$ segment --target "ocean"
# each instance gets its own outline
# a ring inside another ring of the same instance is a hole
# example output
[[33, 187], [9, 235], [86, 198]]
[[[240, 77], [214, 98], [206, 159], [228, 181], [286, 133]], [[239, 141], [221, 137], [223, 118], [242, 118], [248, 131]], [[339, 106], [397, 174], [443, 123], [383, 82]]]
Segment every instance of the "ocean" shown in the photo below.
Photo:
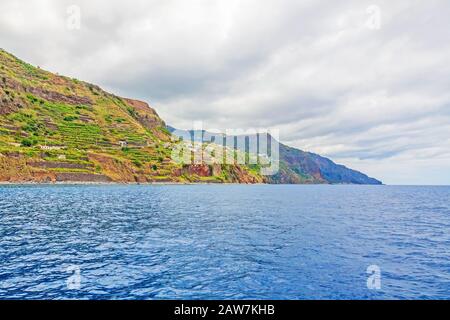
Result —
[[315, 185], [39, 185], [29, 186], [9, 185], [0, 187], [0, 299], [450, 299], [450, 187]]

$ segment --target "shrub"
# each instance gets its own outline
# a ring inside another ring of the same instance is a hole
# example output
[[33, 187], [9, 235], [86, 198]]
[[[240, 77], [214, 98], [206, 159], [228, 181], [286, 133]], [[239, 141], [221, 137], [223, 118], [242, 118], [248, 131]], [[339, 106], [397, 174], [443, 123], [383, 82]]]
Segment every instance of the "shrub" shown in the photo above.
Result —
[[34, 103], [38, 102], [38, 98], [37, 98], [31, 94], [28, 94], [27, 96], [28, 100], [32, 103]]
[[78, 119], [78, 117], [74, 116], [66, 116], [65, 118], [64, 116], [64, 121], [66, 121], [70, 122]]
[[135, 109], [131, 107], [127, 107], [127, 110], [130, 115], [135, 118], [136, 116], [137, 118], [137, 114]]
[[30, 139], [26, 138], [21, 141], [21, 145], [24, 147], [31, 147], [37, 143], [37, 141], [33, 139]]

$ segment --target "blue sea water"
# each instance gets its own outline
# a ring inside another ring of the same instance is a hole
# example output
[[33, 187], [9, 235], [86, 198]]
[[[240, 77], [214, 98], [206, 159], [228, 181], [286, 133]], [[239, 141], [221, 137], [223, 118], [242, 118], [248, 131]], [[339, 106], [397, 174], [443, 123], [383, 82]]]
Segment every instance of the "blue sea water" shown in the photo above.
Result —
[[[205, 185], [175, 186], [0, 186], [0, 299], [290, 299], [450, 299], [450, 187], [345, 186]], [[372, 265], [380, 267], [380, 290], [369, 289], [367, 268]]]

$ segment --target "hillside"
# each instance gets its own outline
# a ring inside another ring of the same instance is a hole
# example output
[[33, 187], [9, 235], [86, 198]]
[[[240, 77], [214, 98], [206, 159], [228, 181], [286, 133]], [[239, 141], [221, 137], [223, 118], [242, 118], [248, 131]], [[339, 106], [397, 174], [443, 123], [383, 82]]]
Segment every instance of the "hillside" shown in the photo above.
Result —
[[290, 147], [280, 143], [280, 170], [278, 174], [270, 177], [270, 183], [283, 183], [287, 184], [298, 183], [312, 183], [319, 184], [323, 183], [334, 184], [356, 184], [377, 185], [382, 184], [382, 182], [357, 171], [335, 163], [331, 160], [322, 156]]
[[53, 74], [24, 62], [3, 50], [0, 50], [0, 182], [7, 182], [182, 182], [228, 182], [249, 183], [264, 182], [263, 178], [254, 170], [236, 165], [213, 166], [203, 165], [178, 165], [171, 160], [171, 151], [174, 143], [164, 123], [155, 111], [144, 102], [119, 97], [104, 91], [98, 86], [74, 79]]
[[[383, 183], [379, 180], [371, 178], [364, 174], [335, 163], [329, 159], [313, 153], [307, 152], [287, 146], [279, 142], [279, 147], [280, 167], [279, 171], [276, 175], [267, 177], [267, 182], [273, 184], [355, 184], [378, 185]], [[196, 138], [205, 141], [210, 141], [213, 134], [207, 131], [197, 134], [192, 130], [188, 131], [178, 130], [168, 125], [167, 129], [171, 132], [177, 131], [181, 137], [189, 139]], [[248, 152], [248, 145], [246, 145], [246, 149], [241, 151]]]

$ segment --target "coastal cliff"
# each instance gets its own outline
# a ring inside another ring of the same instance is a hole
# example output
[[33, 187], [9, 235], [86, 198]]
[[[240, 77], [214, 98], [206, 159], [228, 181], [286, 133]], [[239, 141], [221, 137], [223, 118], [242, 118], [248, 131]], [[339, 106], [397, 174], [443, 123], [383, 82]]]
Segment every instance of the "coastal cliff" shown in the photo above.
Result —
[[245, 166], [225, 165], [214, 168], [206, 164], [202, 167], [178, 164], [170, 160], [173, 142], [164, 122], [147, 103], [133, 99], [123, 98], [107, 92], [95, 85], [48, 72], [22, 61], [4, 50], [0, 50], [0, 182], [22, 183], [26, 182], [49, 183], [55, 182], [136, 183], [168, 182], [179, 183], [203, 182], [214, 183], [262, 183], [265, 179]]
[[21, 183], [89, 182], [94, 183], [221, 183], [324, 184], [381, 184], [381, 182], [364, 174], [336, 164], [329, 159], [280, 144], [279, 172], [272, 176], [260, 176], [258, 165], [221, 164], [180, 164], [173, 161], [171, 157], [176, 141], [172, 135], [173, 128], [167, 126], [154, 109], [145, 102], [117, 96], [89, 83], [51, 73], [31, 65], [0, 49], [0, 182]]

